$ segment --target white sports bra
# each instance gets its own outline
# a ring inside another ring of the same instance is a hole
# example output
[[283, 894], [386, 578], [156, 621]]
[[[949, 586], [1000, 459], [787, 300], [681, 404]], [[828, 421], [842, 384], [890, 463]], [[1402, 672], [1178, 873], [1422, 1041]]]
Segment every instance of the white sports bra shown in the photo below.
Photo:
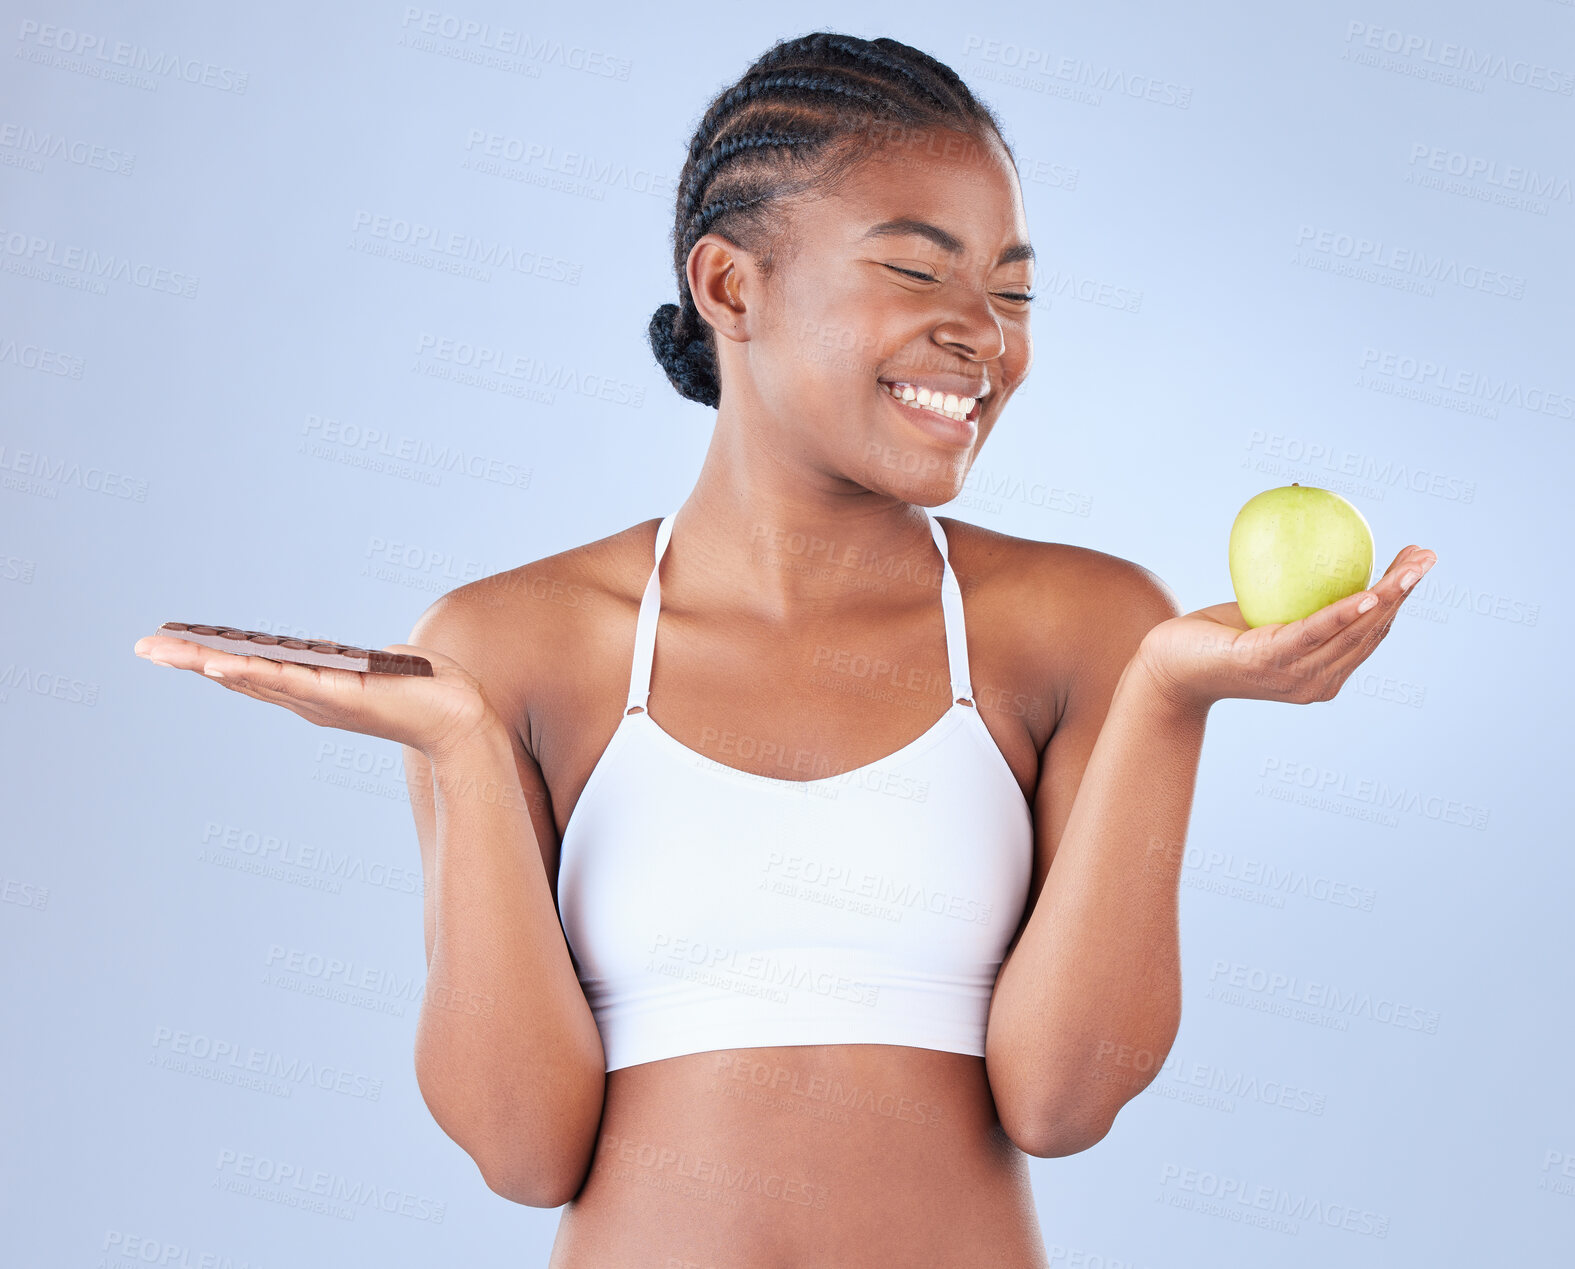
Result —
[[938, 519], [924, 508], [943, 564], [941, 594], [953, 704], [927, 731], [885, 758], [841, 774], [806, 781], [764, 777], [717, 762], [675, 740], [646, 712], [660, 603], [659, 569], [674, 517], [662, 519], [655, 539], [655, 562], [640, 606], [626, 710], [573, 809], [560, 846], [558, 906], [571, 957], [603, 1041], [607, 1070], [710, 1050], [789, 1045], [874, 1043], [983, 1055], [988, 1009], [1000, 963], [1025, 910], [1033, 853], [1032, 815], [1021, 788], [972, 701], [961, 596]]

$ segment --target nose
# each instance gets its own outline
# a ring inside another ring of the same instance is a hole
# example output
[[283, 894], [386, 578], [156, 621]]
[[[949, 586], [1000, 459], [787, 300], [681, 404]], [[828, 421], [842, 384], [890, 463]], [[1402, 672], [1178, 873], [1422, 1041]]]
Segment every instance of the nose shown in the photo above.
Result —
[[936, 341], [951, 350], [977, 361], [989, 361], [1000, 357], [1005, 351], [1005, 338], [1003, 328], [986, 298], [981, 295], [963, 303], [961, 310], [936, 325], [934, 335]]

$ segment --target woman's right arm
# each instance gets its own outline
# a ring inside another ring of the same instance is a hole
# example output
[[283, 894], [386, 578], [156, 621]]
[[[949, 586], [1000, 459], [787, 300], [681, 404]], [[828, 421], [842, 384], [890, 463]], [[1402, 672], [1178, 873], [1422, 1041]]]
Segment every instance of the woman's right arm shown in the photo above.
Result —
[[[545, 791], [538, 766], [501, 715], [491, 714], [486, 725], [429, 752], [404, 745], [406, 777], [420, 845], [425, 887], [424, 916], [428, 977], [414, 1045], [417, 1082], [436, 1123], [474, 1159], [490, 1189], [517, 1202], [536, 1207], [558, 1207], [575, 1197], [588, 1170], [603, 1104], [605, 1055], [562, 933], [529, 804]], [[409, 644], [437, 650], [482, 673], [498, 642], [484, 615], [452, 593], [429, 608], [412, 633]]]

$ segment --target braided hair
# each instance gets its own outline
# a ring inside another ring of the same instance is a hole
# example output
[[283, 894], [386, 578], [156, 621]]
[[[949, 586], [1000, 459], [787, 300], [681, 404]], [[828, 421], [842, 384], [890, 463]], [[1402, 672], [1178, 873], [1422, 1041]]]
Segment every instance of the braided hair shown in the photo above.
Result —
[[981, 137], [991, 132], [1010, 156], [999, 121], [950, 68], [921, 51], [887, 37], [870, 40], [837, 33], [819, 32], [778, 42], [709, 104], [692, 138], [678, 184], [672, 245], [680, 302], [660, 305], [650, 319], [647, 336], [657, 360], [681, 396], [717, 408], [721, 389], [714, 332], [700, 316], [687, 283], [686, 260], [700, 236], [719, 232], [756, 258], [763, 275], [770, 277], [776, 252], [789, 250], [782, 201], [807, 190], [828, 191], [861, 161], [871, 156], [871, 141], [886, 130], [945, 128]]

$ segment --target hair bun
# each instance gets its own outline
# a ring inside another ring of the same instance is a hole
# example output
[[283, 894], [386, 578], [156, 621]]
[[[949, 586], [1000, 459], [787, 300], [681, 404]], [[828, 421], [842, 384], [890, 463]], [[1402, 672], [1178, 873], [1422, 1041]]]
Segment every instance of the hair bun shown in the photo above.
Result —
[[655, 357], [674, 387], [685, 397], [714, 408], [719, 406], [720, 394], [716, 364], [697, 314], [692, 323], [685, 320], [687, 314], [678, 305], [669, 302], [659, 306], [653, 314], [648, 327], [648, 338]]

